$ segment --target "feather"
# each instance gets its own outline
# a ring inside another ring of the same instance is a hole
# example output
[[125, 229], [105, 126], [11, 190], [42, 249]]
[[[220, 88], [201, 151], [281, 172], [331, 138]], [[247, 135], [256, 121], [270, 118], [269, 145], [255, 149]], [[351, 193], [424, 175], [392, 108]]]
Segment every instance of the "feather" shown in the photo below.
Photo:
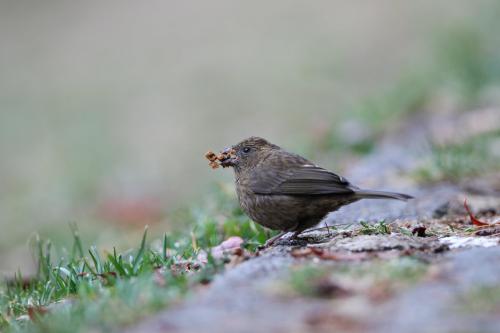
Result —
[[285, 169], [276, 168], [268, 170], [261, 168], [253, 172], [250, 183], [250, 187], [253, 192], [257, 194], [308, 195], [345, 194], [354, 193], [355, 187], [350, 184], [346, 179], [334, 173], [320, 167], [310, 164], [303, 164]]

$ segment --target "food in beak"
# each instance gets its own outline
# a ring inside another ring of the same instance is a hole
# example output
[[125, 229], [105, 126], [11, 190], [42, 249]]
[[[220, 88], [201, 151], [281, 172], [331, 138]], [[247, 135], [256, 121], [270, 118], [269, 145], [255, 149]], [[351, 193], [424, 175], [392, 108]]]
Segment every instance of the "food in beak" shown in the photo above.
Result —
[[209, 166], [213, 169], [215, 169], [221, 166], [224, 168], [232, 165], [231, 160], [235, 158], [235, 153], [234, 149], [230, 148], [231, 149], [226, 149], [223, 151], [218, 155], [211, 151], [209, 151], [205, 154], [205, 158], [209, 160]]

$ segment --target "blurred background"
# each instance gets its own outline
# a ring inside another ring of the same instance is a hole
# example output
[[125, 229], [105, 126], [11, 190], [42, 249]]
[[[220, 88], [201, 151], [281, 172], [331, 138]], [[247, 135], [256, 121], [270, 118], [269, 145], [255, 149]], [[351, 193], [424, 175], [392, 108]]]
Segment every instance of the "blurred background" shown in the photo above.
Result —
[[[227, 170], [211, 171], [202, 155], [209, 149], [216, 151], [254, 134], [320, 161], [324, 166], [341, 172], [369, 151], [384, 133], [416, 111], [433, 112], [436, 103], [461, 112], [483, 105], [499, 105], [500, 41], [499, 4], [495, 1], [337, 1], [214, 1], [84, 2], [78, 1], [1, 1], [0, 7], [0, 273], [30, 266], [27, 242], [36, 232], [59, 243], [71, 241], [69, 223], [76, 222], [87, 242], [100, 245], [136, 243], [146, 223], [157, 233], [172, 228], [172, 213], [201, 200], [219, 182], [230, 182], [233, 174]], [[434, 171], [419, 173], [432, 178]]]

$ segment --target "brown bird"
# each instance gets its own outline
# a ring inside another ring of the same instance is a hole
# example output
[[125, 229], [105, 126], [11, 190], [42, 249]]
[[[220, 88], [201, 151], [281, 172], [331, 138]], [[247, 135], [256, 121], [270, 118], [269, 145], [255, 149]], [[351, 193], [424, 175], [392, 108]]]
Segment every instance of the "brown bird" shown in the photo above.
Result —
[[374, 198], [407, 200], [413, 198], [405, 194], [361, 189], [353, 185], [347, 179], [314, 164], [302, 156], [288, 152], [262, 138], [256, 137], [251, 137], [223, 151], [224, 159], [220, 162], [223, 167], [233, 167], [235, 175], [236, 192], [243, 211], [255, 222], [270, 229], [283, 231], [278, 235], [270, 239], [265, 245], [270, 245], [285, 234], [293, 231], [293, 239], [303, 231], [316, 225], [330, 212], [336, 211], [343, 206], [365, 198]]

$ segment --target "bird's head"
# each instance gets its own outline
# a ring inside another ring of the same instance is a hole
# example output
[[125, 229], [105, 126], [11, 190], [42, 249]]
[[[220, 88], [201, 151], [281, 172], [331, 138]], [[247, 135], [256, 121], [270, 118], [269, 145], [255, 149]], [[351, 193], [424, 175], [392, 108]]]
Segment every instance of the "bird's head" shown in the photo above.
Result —
[[233, 146], [227, 148], [223, 151], [228, 157], [220, 162], [223, 167], [234, 167], [235, 170], [243, 170], [251, 168], [255, 166], [273, 150], [281, 149], [279, 147], [260, 137], [250, 137]]

